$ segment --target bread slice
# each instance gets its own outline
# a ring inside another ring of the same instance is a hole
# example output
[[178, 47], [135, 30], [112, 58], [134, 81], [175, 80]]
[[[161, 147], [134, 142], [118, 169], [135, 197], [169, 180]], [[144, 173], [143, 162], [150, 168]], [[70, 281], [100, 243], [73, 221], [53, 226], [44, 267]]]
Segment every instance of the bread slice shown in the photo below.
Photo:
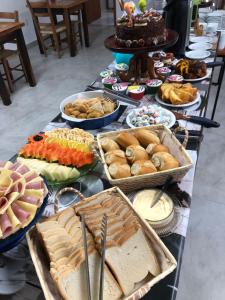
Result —
[[[72, 271], [69, 267], [63, 270], [58, 277], [57, 282], [58, 287], [65, 300], [83, 300], [88, 299], [87, 292], [86, 280], [85, 267], [85, 263], [81, 263], [80, 270], [74, 270]], [[91, 295], [93, 300], [99, 299], [99, 285], [100, 263], [100, 256], [95, 250], [89, 257], [89, 265], [91, 288]], [[104, 287], [103, 300], [116, 300], [121, 298], [122, 294], [121, 290], [119, 286], [111, 274], [107, 266], [105, 265]], [[56, 277], [55, 273], [53, 277]]]
[[118, 281], [125, 295], [127, 295], [134, 289], [135, 283], [142, 281], [150, 272], [153, 276], [157, 276], [160, 272], [160, 267], [157, 260], [155, 255], [153, 249], [151, 249], [143, 233], [141, 228], [135, 234], [131, 236], [128, 240], [119, 247], [107, 248], [106, 253], [106, 260], [111, 269]]

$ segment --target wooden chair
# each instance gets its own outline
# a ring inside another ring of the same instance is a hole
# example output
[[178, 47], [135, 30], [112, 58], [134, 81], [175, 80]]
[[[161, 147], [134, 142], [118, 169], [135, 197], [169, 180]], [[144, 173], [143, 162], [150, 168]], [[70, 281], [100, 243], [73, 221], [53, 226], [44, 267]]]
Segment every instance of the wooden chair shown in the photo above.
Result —
[[[10, 92], [14, 92], [14, 83], [24, 77], [26, 77], [25, 78], [27, 82], [27, 77], [25, 71], [24, 72], [25, 69], [20, 58], [20, 55], [17, 50], [5, 49], [4, 45], [2, 43], [0, 46], [0, 64], [3, 66], [4, 72], [3, 76], [7, 81], [9, 88]], [[19, 22], [19, 16], [18, 11], [13, 11], [15, 12], [0, 12], [0, 19], [5, 21], [12, 22]], [[20, 60], [20, 63], [13, 67], [11, 67], [9, 63], [9, 59], [17, 55], [18, 55]], [[18, 71], [22, 74], [16, 78], [14, 78], [13, 73], [13, 71]], [[8, 42], [6, 43], [8, 44], [17, 44], [17, 40], [12, 40]]]

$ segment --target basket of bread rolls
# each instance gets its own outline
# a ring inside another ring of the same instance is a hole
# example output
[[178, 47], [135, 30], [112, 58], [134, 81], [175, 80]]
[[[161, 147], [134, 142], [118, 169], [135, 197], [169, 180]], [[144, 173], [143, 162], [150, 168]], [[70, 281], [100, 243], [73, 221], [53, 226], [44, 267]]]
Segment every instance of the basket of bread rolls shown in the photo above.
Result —
[[100, 154], [104, 167], [107, 178], [111, 185], [120, 187], [123, 191], [127, 192], [143, 188], [159, 186], [164, 184], [169, 175], [172, 176], [174, 181], [180, 181], [191, 168], [193, 164], [191, 158], [185, 149], [185, 145], [182, 145], [171, 131], [163, 125], [142, 127], [98, 134], [97, 139]]

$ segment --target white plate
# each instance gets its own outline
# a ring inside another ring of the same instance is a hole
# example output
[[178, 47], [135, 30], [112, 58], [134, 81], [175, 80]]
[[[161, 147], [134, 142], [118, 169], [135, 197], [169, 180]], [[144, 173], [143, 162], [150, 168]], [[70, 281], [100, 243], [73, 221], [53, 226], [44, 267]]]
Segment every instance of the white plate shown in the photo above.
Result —
[[[176, 120], [175, 116], [171, 111], [164, 108], [160, 106], [156, 105], [148, 105], [148, 107], [154, 106], [152, 107], [160, 108], [161, 113], [160, 117], [163, 117], [164, 114], [169, 117], [170, 117], [170, 121], [168, 125], [165, 125], [164, 122], [157, 124], [152, 124], [153, 125], [157, 125], [161, 124], [167, 126], [165, 127], [170, 128], [175, 124]], [[142, 108], [134, 109], [127, 115], [126, 120], [128, 126], [132, 128], [138, 128], [132, 124], [131, 121], [135, 112], [137, 112], [143, 109], [145, 107], [140, 107]], [[151, 126], [151, 124], [148, 125], [145, 126]], [[141, 127], [143, 126], [142, 124]]]
[[210, 43], [212, 42], [212, 38], [211, 37], [203, 36], [190, 36], [190, 37], [189, 41], [193, 43], [200, 43], [198, 42], [205, 43]]
[[207, 70], [207, 74], [204, 76], [200, 78], [192, 79], [185, 79], [182, 81], [187, 82], [196, 82], [201, 81], [209, 77], [211, 73], [211, 72], [208, 68]]
[[198, 50], [195, 50], [191, 51], [185, 52], [185, 56], [190, 59], [202, 60], [210, 56], [211, 55], [210, 51]]
[[158, 95], [158, 93], [155, 97], [156, 101], [162, 105], [164, 106], [176, 108], [183, 108], [191, 106], [195, 104], [199, 101], [201, 100], [201, 97], [198, 91], [196, 98], [191, 102], [184, 104], [178, 105], [174, 105], [163, 101]]
[[204, 43], [200, 42], [202, 43], [194, 43], [189, 45], [188, 48], [191, 50], [208, 50], [212, 49], [212, 44], [208, 43]]

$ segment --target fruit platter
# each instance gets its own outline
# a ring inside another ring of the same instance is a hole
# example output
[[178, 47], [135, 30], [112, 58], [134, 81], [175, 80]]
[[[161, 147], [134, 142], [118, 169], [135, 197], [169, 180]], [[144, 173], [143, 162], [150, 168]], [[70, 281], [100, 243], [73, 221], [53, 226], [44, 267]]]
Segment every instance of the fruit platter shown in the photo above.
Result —
[[22, 163], [43, 176], [47, 181], [49, 185], [62, 185], [72, 183], [79, 178], [91, 170], [96, 166], [98, 161], [94, 153], [94, 137], [89, 133], [77, 128], [72, 129], [62, 128], [64, 129], [59, 128], [47, 132], [34, 135], [28, 138], [28, 143], [21, 148], [18, 153], [17, 162]]
[[48, 193], [47, 185], [43, 178], [38, 175], [34, 170], [32, 170], [24, 164], [18, 162], [14, 163], [8, 161], [6, 162], [0, 162], [0, 252], [6, 251], [19, 243], [19, 242], [24, 236], [27, 230], [33, 225], [34, 225], [41, 216], [47, 203]]

